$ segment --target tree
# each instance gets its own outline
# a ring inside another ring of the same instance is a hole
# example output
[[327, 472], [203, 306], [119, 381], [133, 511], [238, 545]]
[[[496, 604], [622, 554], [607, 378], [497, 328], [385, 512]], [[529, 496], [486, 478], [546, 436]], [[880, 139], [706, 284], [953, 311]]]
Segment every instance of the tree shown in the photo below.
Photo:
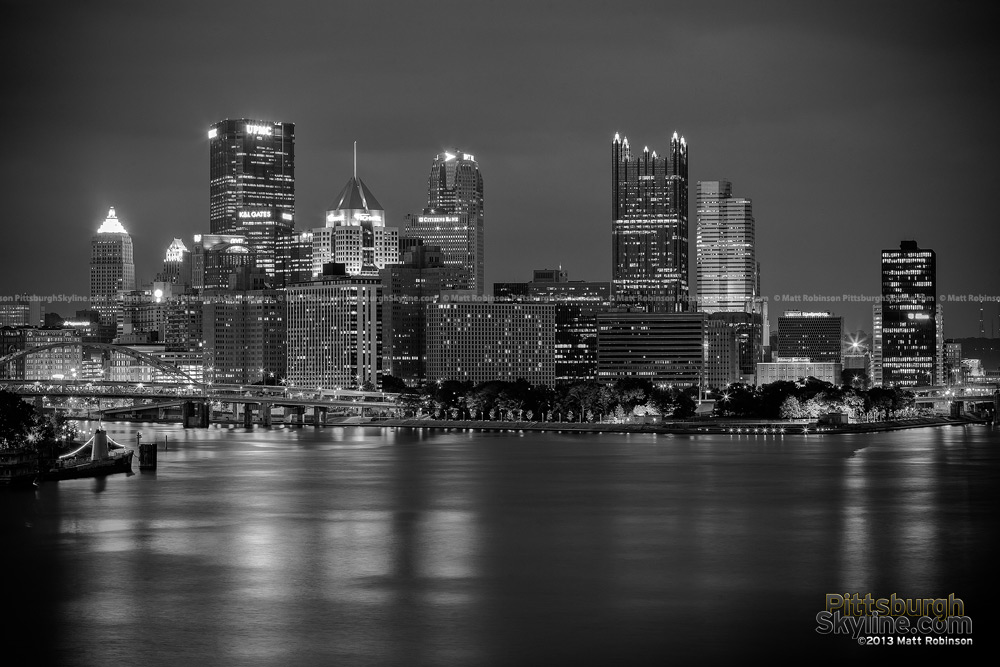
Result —
[[794, 396], [789, 395], [784, 400], [781, 405], [779, 412], [780, 419], [798, 419], [806, 417], [806, 413], [800, 401]]
[[35, 410], [33, 406], [23, 401], [19, 395], [0, 389], [0, 448], [17, 448], [27, 444], [29, 436], [36, 427], [37, 423]]
[[389, 393], [403, 393], [408, 389], [407, 386], [403, 380], [397, 377], [390, 375], [384, 375], [381, 382], [383, 391]]

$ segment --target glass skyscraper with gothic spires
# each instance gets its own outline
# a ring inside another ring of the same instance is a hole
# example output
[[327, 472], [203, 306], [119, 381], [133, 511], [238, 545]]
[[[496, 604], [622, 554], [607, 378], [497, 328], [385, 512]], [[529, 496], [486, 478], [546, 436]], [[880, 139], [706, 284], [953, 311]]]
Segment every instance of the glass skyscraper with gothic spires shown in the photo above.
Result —
[[633, 155], [628, 139], [615, 135], [612, 146], [612, 194], [613, 300], [619, 304], [640, 306], [648, 312], [682, 312], [688, 310], [689, 289], [688, 270], [688, 149], [685, 139], [674, 132], [668, 152], [661, 156], [647, 147], [639, 154]]
[[294, 224], [294, 124], [242, 118], [224, 120], [212, 125], [208, 132], [210, 147], [210, 226], [212, 234], [232, 234], [246, 237], [255, 256], [255, 265], [273, 278], [275, 265], [275, 249], [279, 236], [292, 235]]
[[483, 179], [474, 155], [458, 150], [450, 150], [437, 155], [433, 161], [428, 182], [428, 202], [421, 215], [411, 214], [406, 216], [405, 237], [422, 239], [425, 245], [440, 247], [444, 265], [462, 269], [464, 275], [458, 288], [473, 291], [481, 297], [485, 288]]

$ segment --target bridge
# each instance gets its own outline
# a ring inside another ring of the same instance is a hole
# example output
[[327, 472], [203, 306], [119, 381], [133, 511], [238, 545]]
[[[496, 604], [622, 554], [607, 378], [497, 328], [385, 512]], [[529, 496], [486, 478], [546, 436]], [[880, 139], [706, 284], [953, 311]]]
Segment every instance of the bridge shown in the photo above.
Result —
[[[255, 423], [266, 426], [273, 424], [273, 410], [280, 409], [285, 423], [304, 423], [306, 411], [312, 411], [314, 425], [325, 424], [327, 415], [336, 411], [363, 417], [376, 411], [396, 414], [400, 409], [396, 394], [336, 389], [298, 390], [294, 388], [252, 385], [195, 386], [191, 384], [158, 384], [64, 381], [53, 382], [39, 381], [0, 380], [0, 388], [34, 400], [36, 406], [82, 412], [90, 416], [111, 419], [117, 417], [160, 419], [179, 418], [187, 426], [205, 427], [214, 420], [231, 411], [235, 422], [250, 426]], [[82, 399], [82, 404], [69, 399]]]
[[[255, 423], [270, 425], [273, 419], [272, 411], [277, 408], [282, 410], [282, 419], [302, 424], [307, 410], [312, 410], [314, 424], [321, 425], [332, 410], [363, 416], [374, 411], [398, 412], [397, 394], [319, 387], [306, 389], [287, 386], [213, 384], [196, 379], [177, 366], [154, 356], [125, 346], [77, 341], [62, 341], [25, 349], [0, 357], [0, 371], [5, 371], [18, 359], [53, 349], [75, 347], [100, 350], [133, 358], [170, 379], [147, 383], [91, 381], [73, 379], [45, 380], [0, 380], [0, 388], [34, 399], [36, 406], [57, 409], [86, 411], [88, 416], [166, 419], [178, 411], [185, 426], [207, 426], [213, 419], [213, 412], [229, 413], [215, 408], [232, 407], [233, 419], [249, 426]], [[120, 405], [124, 401], [130, 401], [132, 405]], [[81, 399], [83, 407], [73, 399]]]

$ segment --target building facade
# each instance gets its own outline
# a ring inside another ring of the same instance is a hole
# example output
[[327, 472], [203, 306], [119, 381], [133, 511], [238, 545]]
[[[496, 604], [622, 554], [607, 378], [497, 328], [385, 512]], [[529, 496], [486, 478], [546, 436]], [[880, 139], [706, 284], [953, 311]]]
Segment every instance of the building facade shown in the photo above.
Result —
[[286, 288], [288, 332], [287, 380], [290, 387], [315, 388], [351, 388], [380, 385], [383, 368], [382, 364], [381, 329], [382, 285], [379, 277], [337, 275], [328, 273], [310, 282], [290, 285]]
[[401, 263], [386, 266], [381, 272], [385, 298], [382, 311], [383, 321], [383, 355], [385, 372], [411, 385], [426, 379], [426, 317], [428, 304], [439, 302], [442, 290], [454, 290], [465, 283], [466, 273], [461, 267], [445, 265], [440, 247], [420, 244], [412, 244], [403, 252]]
[[199, 290], [229, 289], [232, 275], [244, 269], [258, 269], [256, 251], [245, 236], [229, 234], [195, 234], [193, 240], [193, 249], [191, 255], [192, 287]]
[[81, 379], [82, 369], [83, 353], [78, 332], [71, 329], [38, 329], [25, 329], [25, 349], [41, 348], [50, 345], [56, 346], [25, 356], [24, 361], [24, 379], [44, 381]]
[[936, 274], [936, 257], [934, 251], [919, 248], [915, 241], [902, 241], [898, 250], [882, 250], [882, 384], [888, 386], [936, 385], [939, 359]]
[[116, 215], [115, 208], [111, 207], [106, 218], [91, 241], [90, 282], [90, 294], [91, 308], [100, 314], [101, 326], [109, 328], [111, 338], [120, 312], [120, 295], [125, 292], [132, 292], [136, 287], [132, 239]]
[[427, 380], [455, 380], [479, 383], [493, 380], [514, 381], [522, 378], [533, 384], [551, 386], [555, 384], [555, 308], [549, 304], [527, 303], [484, 303], [477, 301], [433, 303], [427, 306]]
[[720, 388], [738, 380], [739, 376], [737, 349], [732, 328], [724, 322], [712, 320], [705, 313], [661, 313], [614, 312], [598, 315], [597, 364], [597, 380], [603, 382], [612, 382], [624, 378], [641, 378], [650, 380], [656, 385], [682, 388], [696, 386]]
[[483, 178], [474, 155], [458, 150], [439, 153], [433, 160], [428, 181], [428, 200], [422, 214], [408, 214], [405, 219], [405, 236], [423, 239], [424, 244], [441, 248], [445, 266], [460, 268], [463, 272], [463, 280], [458, 289], [471, 290], [481, 297], [485, 292], [485, 226]]
[[295, 195], [294, 180], [294, 123], [244, 119], [225, 119], [211, 126], [208, 132], [210, 147], [210, 230], [212, 234], [244, 235], [254, 250], [258, 265], [269, 277], [274, 275], [275, 245], [280, 232], [293, 229]]
[[203, 295], [201, 323], [204, 340], [203, 350], [206, 381], [218, 384], [259, 384], [274, 378], [285, 376], [287, 356], [285, 308], [284, 294], [276, 290], [247, 289], [243, 290], [206, 290]]
[[805, 358], [815, 362], [842, 362], [843, 318], [826, 311], [804, 311], [790, 310], [778, 317], [778, 348], [774, 356], [785, 358]]
[[627, 137], [621, 140], [616, 133], [612, 146], [612, 242], [613, 298], [616, 303], [639, 306], [650, 312], [683, 312], [688, 310], [689, 291], [688, 270], [689, 240], [688, 217], [688, 148], [685, 140], [674, 132], [667, 155], [659, 156], [645, 148], [640, 155], [633, 156]]
[[716, 181], [698, 181], [697, 189], [696, 263], [699, 311], [708, 313], [723, 312], [754, 312], [760, 292], [759, 265], [756, 260], [755, 247], [755, 225], [751, 200], [732, 196], [732, 183], [726, 180]]
[[353, 176], [338, 196], [325, 218], [326, 225], [312, 230], [312, 251], [313, 275], [318, 277], [323, 273], [325, 264], [332, 263], [343, 264], [347, 275], [377, 276], [380, 270], [399, 261], [399, 229], [385, 226], [385, 212], [370, 190], [361, 179]]
[[764, 385], [780, 381], [789, 381], [793, 382], [802, 381], [810, 377], [836, 385], [841, 383], [843, 367], [840, 362], [830, 362], [826, 361], [818, 362], [805, 358], [779, 358], [774, 362], [758, 364], [757, 370], [758, 384]]

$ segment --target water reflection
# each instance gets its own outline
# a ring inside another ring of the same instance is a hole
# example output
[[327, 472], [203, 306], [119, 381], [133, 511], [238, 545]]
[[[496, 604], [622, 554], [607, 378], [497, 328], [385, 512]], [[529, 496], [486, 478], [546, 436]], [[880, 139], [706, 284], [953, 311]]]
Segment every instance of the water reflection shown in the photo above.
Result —
[[[475, 664], [647, 662], [728, 657], [735, 646], [771, 651], [768, 628], [781, 626], [791, 638], [787, 648], [850, 654], [854, 647], [814, 635], [810, 622], [828, 592], [861, 591], [922, 595], [953, 592], [969, 600], [991, 553], [985, 546], [998, 491], [996, 432], [944, 429], [866, 438], [799, 436], [697, 436], [406, 431], [364, 428], [247, 430], [233, 429], [182, 430], [143, 424], [144, 438], [169, 436], [170, 448], [159, 452], [157, 475], [110, 476], [95, 495], [95, 479], [47, 484], [21, 502], [5, 501], [5, 535], [20, 535], [24, 562], [46, 563], [45, 593], [35, 614], [60, 631], [49, 637], [48, 649], [62, 662], [168, 664], [211, 657], [214, 664]], [[120, 642], [121, 624], [145, 629], [143, 642]], [[113, 438], [124, 442], [133, 426], [108, 425]], [[731, 644], [712, 640], [725, 627]]]

